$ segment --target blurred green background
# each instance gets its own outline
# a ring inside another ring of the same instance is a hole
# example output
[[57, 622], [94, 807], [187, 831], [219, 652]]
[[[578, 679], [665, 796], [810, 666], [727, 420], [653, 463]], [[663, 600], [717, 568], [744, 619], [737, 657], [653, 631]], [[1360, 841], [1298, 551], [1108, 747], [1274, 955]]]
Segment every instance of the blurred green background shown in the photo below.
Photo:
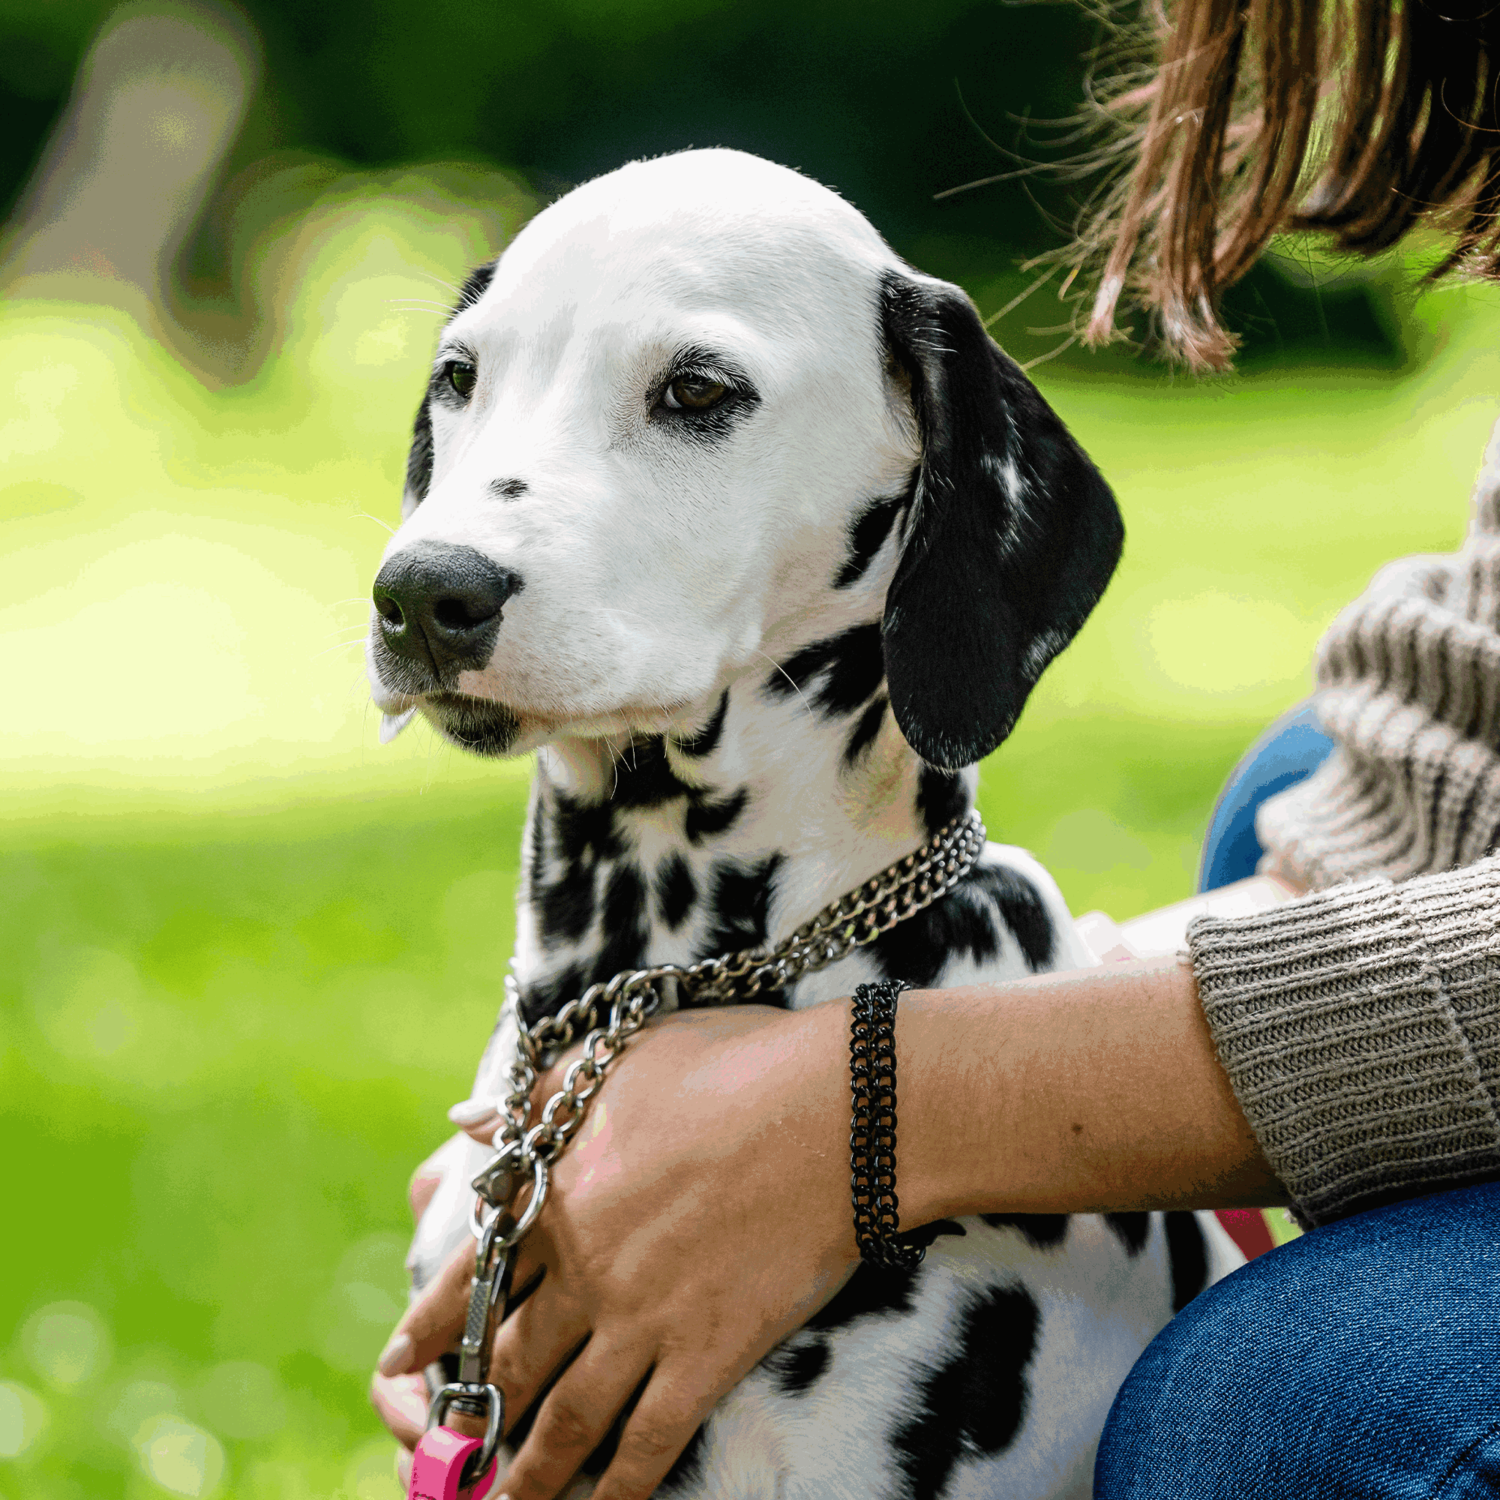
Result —
[[[405, 437], [441, 312], [465, 272], [559, 190], [641, 153], [724, 143], [797, 165], [846, 192], [916, 264], [964, 283], [989, 315], [1029, 285], [1022, 260], [1059, 242], [1075, 189], [1045, 177], [934, 196], [1016, 165], [1001, 149], [1059, 160], [1055, 120], [1076, 109], [1099, 20], [1071, 6], [592, 2], [419, 8], [402, 0], [212, 7], [0, 0], [0, 625], [7, 679], [0, 757], [4, 1143], [13, 1204], [0, 1287], [0, 1497], [9, 1500], [184, 1496], [389, 1498], [390, 1452], [364, 1402], [365, 1375], [401, 1303], [406, 1174], [446, 1133], [444, 1106], [462, 1096], [500, 996], [528, 766], [467, 762], [417, 731], [379, 748], [358, 658], [367, 587], [396, 506]], [[1123, 349], [1101, 356], [1064, 348], [1033, 376], [1115, 482], [1130, 530], [1124, 567], [1094, 620], [1043, 683], [1014, 738], [984, 768], [982, 800], [993, 836], [1038, 850], [1075, 906], [1126, 916], [1187, 894], [1215, 789], [1259, 727], [1306, 691], [1312, 648], [1330, 617], [1391, 556], [1454, 547], [1500, 384], [1500, 302], [1463, 287], [1416, 297], [1408, 266], [1332, 267], [1293, 244], [1233, 297], [1247, 355], [1236, 379], [1194, 385]], [[999, 339], [1028, 361], [1058, 351], [1069, 312], [1046, 287], [996, 322]]]

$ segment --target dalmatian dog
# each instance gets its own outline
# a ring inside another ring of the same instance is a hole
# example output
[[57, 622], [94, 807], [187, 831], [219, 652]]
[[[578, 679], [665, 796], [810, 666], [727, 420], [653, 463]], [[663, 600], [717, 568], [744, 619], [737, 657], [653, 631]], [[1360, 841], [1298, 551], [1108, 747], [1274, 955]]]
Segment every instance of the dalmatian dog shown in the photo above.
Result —
[[[904, 264], [853, 206], [798, 173], [737, 152], [711, 149], [634, 163], [576, 189], [535, 217], [497, 261], [472, 274], [442, 335], [414, 429], [402, 516], [377, 578], [367, 656], [374, 699], [393, 733], [417, 712], [445, 738], [479, 756], [535, 755], [514, 964], [519, 1006], [533, 1020], [620, 971], [778, 942], [826, 904], [904, 856], [973, 804], [977, 762], [1008, 735], [1037, 677], [1082, 625], [1115, 569], [1124, 533], [1110, 489], [1019, 368], [990, 340], [965, 294]], [[925, 1262], [910, 1278], [864, 1269], [719, 1404], [657, 1493], [759, 1500], [1087, 1496], [1096, 1441], [1117, 1386], [1148, 1341], [1187, 1300], [1242, 1259], [1211, 1215], [1126, 1213], [1100, 1216], [980, 1216], [932, 1224]], [[1052, 878], [1024, 851], [992, 844], [958, 887], [925, 911], [771, 999], [793, 1008], [849, 996], [859, 983], [889, 976], [928, 989], [1090, 965]], [[483, 1147], [458, 1139], [414, 1244], [410, 1265], [420, 1286], [465, 1237]], [[476, 1081], [476, 1096], [500, 1094], [516, 1023], [505, 1009]]]

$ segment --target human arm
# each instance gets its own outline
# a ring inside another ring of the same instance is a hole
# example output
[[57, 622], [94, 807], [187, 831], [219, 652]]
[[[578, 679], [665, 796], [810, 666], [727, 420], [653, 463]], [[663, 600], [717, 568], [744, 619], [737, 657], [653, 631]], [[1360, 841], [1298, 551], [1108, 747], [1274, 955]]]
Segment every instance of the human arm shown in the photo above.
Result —
[[[504, 1484], [513, 1500], [553, 1496], [648, 1372], [650, 1377], [598, 1495], [647, 1495], [721, 1394], [834, 1294], [856, 1264], [849, 1193], [848, 1005], [832, 1004], [793, 1014], [755, 1008], [676, 1015], [647, 1029], [619, 1063], [559, 1166], [548, 1208], [524, 1246], [517, 1285], [545, 1267], [547, 1279], [498, 1334], [493, 1369], [513, 1414], [528, 1406], [548, 1373], [586, 1338], [588, 1345], [548, 1397]], [[904, 1227], [961, 1212], [1052, 1212], [1282, 1201], [1216, 1060], [1186, 966], [1166, 960], [902, 998], [896, 1029], [900, 1094], [898, 1177]], [[463, 1252], [399, 1325], [414, 1344], [386, 1373], [418, 1368], [450, 1345], [466, 1299], [468, 1269]]]

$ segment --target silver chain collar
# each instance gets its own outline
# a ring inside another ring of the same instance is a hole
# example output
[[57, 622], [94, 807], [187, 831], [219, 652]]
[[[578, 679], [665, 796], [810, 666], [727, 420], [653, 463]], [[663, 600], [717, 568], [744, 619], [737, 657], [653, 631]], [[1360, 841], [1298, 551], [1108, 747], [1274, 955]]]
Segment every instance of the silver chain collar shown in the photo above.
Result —
[[[507, 977], [508, 1002], [515, 1008], [519, 1029], [516, 1058], [509, 1067], [511, 1090], [502, 1101], [503, 1124], [494, 1137], [496, 1154], [475, 1178], [474, 1235], [500, 1251], [517, 1245], [536, 1221], [548, 1192], [550, 1169], [578, 1127], [612, 1063], [660, 1007], [663, 988], [674, 985], [677, 1003], [729, 1003], [784, 989], [801, 977], [838, 961], [939, 900], [973, 867], [985, 845], [986, 831], [977, 811], [969, 810], [933, 835], [925, 844], [821, 910], [773, 949], [756, 947], [682, 966], [667, 964], [618, 974], [528, 1027], [513, 977]], [[561, 1087], [547, 1102], [536, 1125], [531, 1125], [531, 1099], [537, 1076], [587, 1028], [582, 1055], [567, 1068]], [[519, 1216], [497, 1235], [498, 1218], [529, 1180], [533, 1190]]]

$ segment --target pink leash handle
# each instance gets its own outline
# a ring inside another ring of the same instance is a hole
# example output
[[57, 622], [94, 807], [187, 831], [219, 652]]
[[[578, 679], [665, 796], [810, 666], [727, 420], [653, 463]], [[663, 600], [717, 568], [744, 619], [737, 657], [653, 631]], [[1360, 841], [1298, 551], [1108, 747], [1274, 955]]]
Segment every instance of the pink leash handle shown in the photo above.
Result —
[[488, 1471], [472, 1486], [461, 1486], [463, 1471], [468, 1460], [483, 1447], [483, 1439], [464, 1437], [448, 1428], [434, 1427], [423, 1433], [414, 1454], [408, 1490], [408, 1500], [461, 1500], [494, 1477], [495, 1467], [493, 1461]]
[[[472, 1386], [452, 1383], [438, 1392], [431, 1404], [428, 1427], [419, 1441], [414, 1454], [406, 1500], [462, 1500], [489, 1484], [495, 1473], [494, 1457], [503, 1421], [504, 1399], [494, 1385]], [[485, 1438], [468, 1438], [440, 1424], [455, 1399], [485, 1402], [488, 1418]], [[472, 1463], [478, 1474], [474, 1479], [464, 1484], [464, 1472]]]

